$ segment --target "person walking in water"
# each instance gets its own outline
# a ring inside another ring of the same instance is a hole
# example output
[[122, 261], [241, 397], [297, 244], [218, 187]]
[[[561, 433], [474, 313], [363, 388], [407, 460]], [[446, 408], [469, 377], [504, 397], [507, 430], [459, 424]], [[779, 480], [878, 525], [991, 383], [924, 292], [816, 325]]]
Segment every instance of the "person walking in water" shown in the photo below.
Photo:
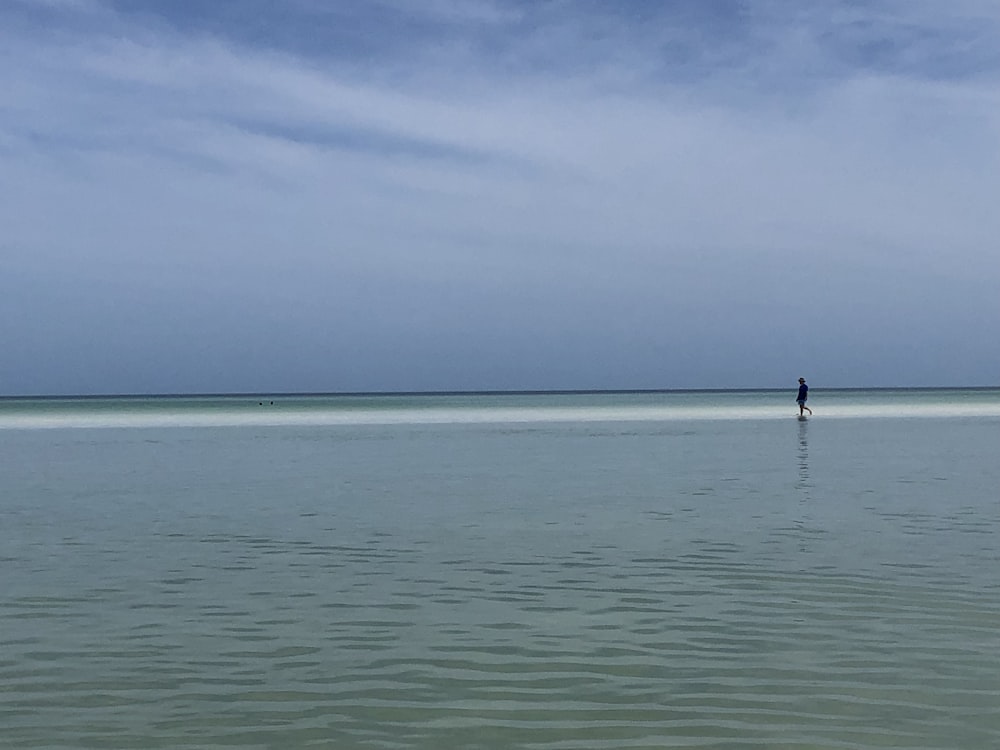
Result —
[[797, 404], [799, 405], [800, 413], [800, 417], [804, 416], [804, 412], [808, 411], [811, 416], [813, 411], [805, 405], [808, 398], [808, 386], [805, 381], [805, 379], [800, 377], [798, 381], [799, 387], [797, 397]]

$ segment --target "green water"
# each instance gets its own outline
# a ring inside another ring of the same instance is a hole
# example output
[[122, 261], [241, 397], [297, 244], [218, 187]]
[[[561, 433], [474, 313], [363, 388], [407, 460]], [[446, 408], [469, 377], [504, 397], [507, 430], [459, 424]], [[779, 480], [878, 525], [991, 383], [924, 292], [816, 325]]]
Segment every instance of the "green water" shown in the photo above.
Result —
[[816, 392], [810, 421], [795, 420], [794, 394], [774, 393], [76, 400], [0, 401], [0, 746], [19, 748], [991, 748], [1000, 747], [1000, 439], [997, 391]]

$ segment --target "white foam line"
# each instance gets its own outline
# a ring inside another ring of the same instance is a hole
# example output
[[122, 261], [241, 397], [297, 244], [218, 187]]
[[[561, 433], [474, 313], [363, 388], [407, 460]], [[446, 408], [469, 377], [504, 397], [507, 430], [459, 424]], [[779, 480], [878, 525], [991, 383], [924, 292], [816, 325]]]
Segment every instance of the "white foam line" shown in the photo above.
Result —
[[[131, 413], [117, 414], [86, 413], [33, 415], [27, 414], [0, 415], [0, 429], [61, 429], [74, 428], [103, 429], [114, 428], [350, 426], [464, 424], [535, 424], [581, 422], [651, 422], [790, 419], [796, 416], [795, 407], [771, 405], [753, 406], [702, 406], [689, 408], [672, 406], [582, 406], [565, 407], [415, 408], [392, 410], [373, 409], [369, 410], [322, 409], [293, 411], [243, 412], [239, 411]], [[981, 403], [907, 404], [870, 406], [858, 404], [817, 407], [812, 419], [933, 418], [1000, 417], [1000, 402]]]

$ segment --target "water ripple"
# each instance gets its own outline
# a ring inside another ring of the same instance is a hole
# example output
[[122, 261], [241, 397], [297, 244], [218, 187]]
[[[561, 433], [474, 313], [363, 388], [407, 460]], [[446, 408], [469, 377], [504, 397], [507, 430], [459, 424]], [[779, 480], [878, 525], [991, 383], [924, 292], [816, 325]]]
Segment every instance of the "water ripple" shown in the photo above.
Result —
[[[997, 662], [1000, 603], [976, 592], [947, 589], [936, 584], [776, 570], [731, 562], [717, 548], [674, 558], [636, 557], [620, 565], [594, 554], [573, 579], [562, 578], [568, 560], [496, 561], [443, 560], [422, 568], [418, 582], [401, 574], [408, 553], [343, 548], [326, 550], [350, 562], [359, 556], [396, 563], [374, 573], [382, 594], [369, 599], [344, 596], [349, 584], [306, 575], [294, 590], [257, 589], [240, 604], [186, 600], [152, 620], [101, 623], [101, 608], [122, 603], [118, 587], [75, 597], [21, 596], [4, 601], [0, 621], [7, 636], [2, 641], [0, 716], [15, 747], [31, 747], [42, 736], [53, 742], [124, 747], [142, 737], [145, 747], [303, 746], [319, 740], [360, 747], [823, 747], [987, 747], [1000, 738], [1000, 671]], [[163, 586], [205, 586], [207, 575], [161, 579]], [[133, 592], [128, 605], [139, 613], [158, 603]], [[243, 539], [243, 545], [295, 549], [279, 540]], [[34, 637], [17, 624], [27, 615], [37, 623]], [[471, 583], [454, 585], [457, 570]], [[143, 717], [141, 729], [129, 717]]]

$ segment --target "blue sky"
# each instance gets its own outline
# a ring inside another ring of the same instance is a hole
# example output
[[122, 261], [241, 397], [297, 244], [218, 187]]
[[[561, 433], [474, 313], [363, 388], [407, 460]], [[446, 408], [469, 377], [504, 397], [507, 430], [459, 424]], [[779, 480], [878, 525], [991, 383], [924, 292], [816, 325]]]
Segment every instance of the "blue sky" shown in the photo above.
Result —
[[1000, 5], [990, 0], [743, 0], [624, 1], [350, 0], [4, 0], [0, 10], [0, 394], [532, 389], [790, 387], [804, 374], [814, 386], [992, 385], [1000, 383], [1000, 210]]

